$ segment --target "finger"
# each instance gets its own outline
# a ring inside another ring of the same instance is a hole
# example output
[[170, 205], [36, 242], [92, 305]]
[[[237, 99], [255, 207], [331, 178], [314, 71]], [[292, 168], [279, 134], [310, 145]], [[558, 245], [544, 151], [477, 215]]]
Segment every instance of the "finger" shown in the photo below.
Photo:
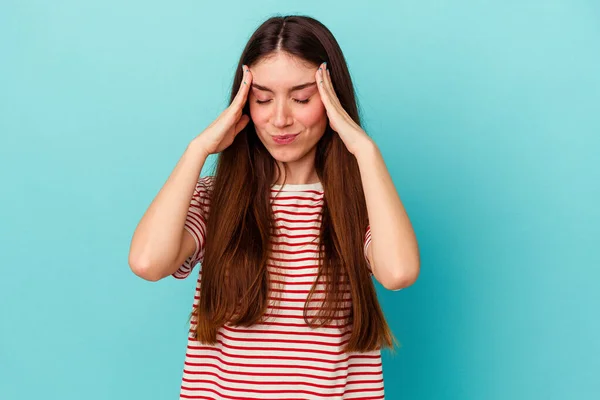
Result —
[[326, 67], [326, 63], [322, 63], [319, 68], [318, 73], [318, 84], [320, 88], [325, 88], [326, 86], [325, 78], [324, 75], [326, 74], [322, 73], [325, 71]]
[[[224, 110], [220, 116], [214, 123], [217, 124], [221, 123], [224, 126], [232, 126], [237, 130], [237, 125], [241, 120], [244, 105], [245, 105], [248, 95], [249, 87], [252, 80], [252, 77], [248, 67], [246, 65], [242, 65], [242, 78], [237, 92], [229, 106]], [[243, 130], [243, 127], [239, 128]]]
[[331, 78], [325, 62], [321, 67], [321, 78], [322, 82], [321, 84], [328, 98], [329, 102], [333, 105], [337, 103], [337, 97], [334, 90], [331, 82]]
[[323, 102], [326, 106], [330, 104], [330, 101], [329, 94], [326, 88], [325, 83], [325, 78], [323, 73], [325, 66], [324, 62], [316, 72], [316, 80], [319, 92], [321, 96]]
[[[333, 86], [333, 82], [331, 78], [330, 69], [323, 69], [320, 71], [323, 81], [322, 86], [322, 90], [327, 100], [328, 111], [334, 112], [337, 115], [341, 116], [348, 123], [352, 125], [354, 122], [344, 109], [337, 95]], [[325, 62], [323, 67], [327, 67]]]
[[322, 76], [322, 72], [324, 68], [325, 63], [321, 63], [318, 68], [316, 72], [317, 83], [319, 87], [319, 88], [323, 86]]
[[323, 72], [324, 80], [323, 78], [324, 82], [323, 85], [324, 85], [328, 93], [331, 102], [336, 105], [341, 106], [341, 103], [340, 103], [334, 88], [333, 85], [329, 69], [326, 69], [324, 73]]
[[239, 105], [243, 97], [243, 92], [245, 88], [246, 84], [244, 83], [246, 78], [246, 70], [245, 66], [241, 67], [245, 69], [242, 70], [242, 77], [236, 94], [231, 103], [231, 108], [239, 108]]
[[236, 95], [234, 99], [233, 103], [235, 103], [237, 107], [241, 109], [245, 103], [247, 99], [247, 97], [252, 80], [252, 75], [249, 69], [245, 64], [241, 67], [243, 68], [242, 79], [240, 83], [240, 86]]

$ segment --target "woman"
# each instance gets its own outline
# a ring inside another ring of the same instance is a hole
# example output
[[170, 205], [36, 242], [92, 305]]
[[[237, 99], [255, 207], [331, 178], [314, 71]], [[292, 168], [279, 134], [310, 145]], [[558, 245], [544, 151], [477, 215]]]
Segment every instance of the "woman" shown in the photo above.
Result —
[[[186, 278], [197, 263], [202, 263], [196, 288], [180, 398], [268, 399], [299, 398], [378, 399], [384, 396], [380, 349], [393, 346], [394, 338], [381, 311], [371, 277], [375, 277], [386, 289], [397, 290], [415, 283], [419, 270], [419, 254], [414, 232], [377, 147], [360, 126], [352, 82], [341, 50], [331, 32], [317, 20], [302, 16], [272, 17], [255, 30], [241, 56], [228, 108], [191, 143], [140, 222], [132, 239], [129, 264], [136, 275], [154, 281], [170, 276]], [[197, 178], [207, 157], [220, 152], [215, 176]]]

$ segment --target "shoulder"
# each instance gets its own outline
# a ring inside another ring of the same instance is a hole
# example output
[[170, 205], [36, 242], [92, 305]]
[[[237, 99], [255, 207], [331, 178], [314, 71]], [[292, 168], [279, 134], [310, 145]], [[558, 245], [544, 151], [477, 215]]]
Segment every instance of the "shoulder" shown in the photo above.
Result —
[[212, 192], [214, 185], [215, 177], [213, 176], [205, 176], [203, 177], [199, 177], [199, 178], [196, 184], [196, 191], [200, 193], [205, 193], [210, 194], [210, 192]]
[[204, 176], [206, 177], [201, 177], [197, 180], [194, 192], [192, 197], [191, 206], [201, 207], [207, 210], [210, 206], [213, 188], [214, 182], [214, 176]]
[[210, 176], [199, 177], [198, 181], [198, 185], [199, 184], [209, 187], [213, 187], [211, 186], [213, 185], [215, 180], [215, 176], [212, 176], [208, 175]]

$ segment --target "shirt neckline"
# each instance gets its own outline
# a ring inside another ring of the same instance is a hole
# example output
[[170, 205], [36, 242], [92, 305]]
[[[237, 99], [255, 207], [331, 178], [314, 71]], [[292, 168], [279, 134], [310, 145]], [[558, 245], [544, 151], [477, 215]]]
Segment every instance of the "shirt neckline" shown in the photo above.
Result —
[[287, 184], [281, 185], [273, 184], [271, 187], [276, 190], [287, 191], [301, 191], [310, 190], [323, 191], [323, 187], [321, 182], [315, 182], [317, 183], [299, 184]]

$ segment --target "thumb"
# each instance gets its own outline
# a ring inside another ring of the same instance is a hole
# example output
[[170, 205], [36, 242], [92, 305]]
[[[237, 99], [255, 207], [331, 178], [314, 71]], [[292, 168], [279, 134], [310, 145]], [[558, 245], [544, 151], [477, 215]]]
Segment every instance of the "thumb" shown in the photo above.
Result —
[[249, 115], [243, 114], [240, 118], [235, 127], [235, 132], [236, 134], [240, 132], [248, 123], [250, 121], [250, 117], [248, 116]]

